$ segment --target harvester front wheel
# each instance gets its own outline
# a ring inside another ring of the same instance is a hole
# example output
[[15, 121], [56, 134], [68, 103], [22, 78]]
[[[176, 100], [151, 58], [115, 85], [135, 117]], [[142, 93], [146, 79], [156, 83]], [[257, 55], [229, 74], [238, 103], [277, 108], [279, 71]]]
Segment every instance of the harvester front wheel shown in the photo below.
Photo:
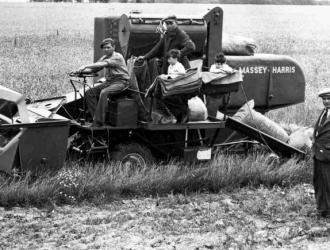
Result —
[[128, 171], [135, 171], [139, 170], [144, 169], [148, 166], [146, 165], [152, 164], [154, 159], [151, 152], [148, 148], [143, 145], [136, 143], [131, 143], [127, 144], [119, 144], [114, 151], [110, 153], [110, 160], [120, 163], [119, 164], [120, 169]]

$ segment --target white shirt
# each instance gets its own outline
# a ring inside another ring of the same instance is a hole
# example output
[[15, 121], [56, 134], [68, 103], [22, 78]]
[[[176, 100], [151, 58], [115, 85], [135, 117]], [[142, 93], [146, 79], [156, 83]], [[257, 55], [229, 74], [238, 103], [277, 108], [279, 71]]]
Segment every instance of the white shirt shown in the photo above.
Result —
[[229, 73], [233, 72], [233, 70], [230, 66], [225, 63], [223, 64], [222, 64], [218, 66], [215, 64], [211, 65], [211, 67], [209, 71], [209, 72], [214, 73]]
[[177, 77], [186, 73], [186, 71], [183, 65], [179, 62], [178, 62], [173, 65], [169, 65], [168, 70], [168, 76], [172, 78], [172, 79]]

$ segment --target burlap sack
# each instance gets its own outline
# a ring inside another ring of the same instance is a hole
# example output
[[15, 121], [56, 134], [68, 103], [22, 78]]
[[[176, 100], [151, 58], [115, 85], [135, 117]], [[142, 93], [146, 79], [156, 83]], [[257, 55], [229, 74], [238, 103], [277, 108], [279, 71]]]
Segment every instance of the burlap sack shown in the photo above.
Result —
[[241, 107], [233, 117], [234, 118], [238, 120], [267, 134], [284, 142], [288, 142], [289, 141], [289, 137], [286, 131], [279, 125], [265, 116], [258, 112], [253, 109], [254, 107], [254, 100], [251, 100]]
[[207, 109], [205, 104], [204, 103], [199, 97], [195, 96], [188, 100], [189, 116], [189, 121], [204, 121], [207, 119], [208, 115]]
[[219, 111], [217, 111], [216, 118], [220, 120], [224, 120], [225, 118], [225, 117], [224, 113], [223, 113]]
[[256, 51], [257, 47], [256, 43], [253, 39], [241, 36], [227, 34], [225, 33], [223, 34], [222, 43], [222, 49], [224, 54], [227, 55], [253, 55]]
[[253, 110], [255, 105], [253, 98], [252, 100], [251, 100], [246, 103], [237, 111], [233, 117], [234, 118], [238, 120], [239, 121], [244, 122], [245, 117], [249, 115], [250, 114], [250, 110]]
[[313, 132], [314, 132], [313, 128], [301, 128], [299, 129], [291, 134], [290, 134], [288, 143], [289, 143], [290, 146], [297, 148], [302, 149], [306, 147], [311, 148], [312, 146], [312, 142]]

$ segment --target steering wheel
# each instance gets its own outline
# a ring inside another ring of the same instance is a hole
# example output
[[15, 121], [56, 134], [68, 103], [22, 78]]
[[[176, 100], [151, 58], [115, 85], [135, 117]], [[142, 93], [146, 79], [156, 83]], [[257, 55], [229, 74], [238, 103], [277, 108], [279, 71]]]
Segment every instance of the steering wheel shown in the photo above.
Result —
[[76, 72], [71, 72], [67, 74], [71, 77], [77, 77], [81, 78], [90, 77], [96, 77], [99, 75], [96, 73], [86, 73], [80, 72], [82, 73]]

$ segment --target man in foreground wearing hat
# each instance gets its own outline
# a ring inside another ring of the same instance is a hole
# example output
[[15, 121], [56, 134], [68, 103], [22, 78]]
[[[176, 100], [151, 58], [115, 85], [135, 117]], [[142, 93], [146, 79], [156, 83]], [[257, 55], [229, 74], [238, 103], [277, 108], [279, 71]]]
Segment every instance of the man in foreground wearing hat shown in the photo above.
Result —
[[181, 56], [179, 60], [183, 65], [186, 69], [190, 68], [189, 61], [187, 56], [195, 50], [195, 44], [186, 33], [186, 32], [181, 29], [178, 25], [176, 16], [172, 15], [162, 20], [161, 24], [165, 24], [166, 29], [159, 42], [145, 55], [138, 58], [140, 60], [148, 60], [157, 57], [161, 57], [162, 61], [161, 74], [167, 74], [168, 63], [166, 57], [167, 53], [172, 49], [176, 49], [180, 50], [180, 54]]
[[114, 39], [108, 38], [103, 40], [100, 46], [104, 53], [104, 55], [96, 62], [92, 64], [86, 65], [82, 67], [78, 70], [78, 73], [92, 73], [97, 72], [105, 68], [105, 82], [93, 88], [86, 91], [86, 100], [89, 111], [93, 117], [93, 126], [103, 126], [105, 121], [105, 114], [108, 103], [107, 100], [111, 95], [115, 95], [120, 93], [124, 90], [129, 87], [129, 76], [125, 61], [122, 55], [115, 51], [115, 44]]
[[313, 155], [314, 165], [314, 176], [313, 181], [315, 192], [315, 196], [317, 205], [318, 215], [324, 218], [330, 218], [330, 109], [330, 88], [328, 88], [323, 90], [319, 93], [319, 97], [321, 97], [323, 102], [324, 108], [321, 114], [316, 123], [314, 133]]

